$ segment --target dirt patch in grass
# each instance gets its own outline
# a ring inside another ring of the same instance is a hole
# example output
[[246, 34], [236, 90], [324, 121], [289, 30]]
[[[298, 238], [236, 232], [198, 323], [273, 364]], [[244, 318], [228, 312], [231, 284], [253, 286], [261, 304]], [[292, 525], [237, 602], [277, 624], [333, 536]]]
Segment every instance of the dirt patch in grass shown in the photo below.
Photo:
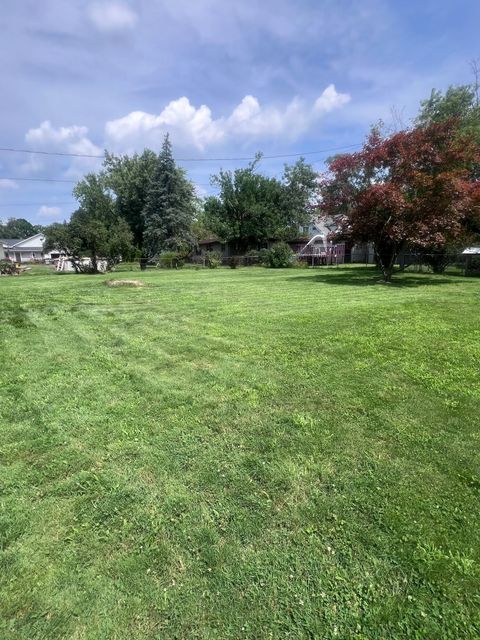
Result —
[[110, 287], [144, 287], [145, 283], [139, 280], [133, 279], [112, 279], [114, 280], [109, 280], [104, 283]]

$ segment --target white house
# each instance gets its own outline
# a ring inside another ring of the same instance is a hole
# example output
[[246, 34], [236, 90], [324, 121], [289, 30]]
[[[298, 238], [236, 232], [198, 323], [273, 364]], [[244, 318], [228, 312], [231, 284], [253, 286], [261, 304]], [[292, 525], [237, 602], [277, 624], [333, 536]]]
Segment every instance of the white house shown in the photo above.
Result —
[[310, 239], [315, 236], [319, 236], [319, 241], [324, 238], [323, 242], [326, 244], [329, 235], [335, 232], [338, 227], [338, 223], [337, 218], [323, 215], [322, 215], [312, 217], [309, 225], [300, 228], [300, 233]]
[[26, 239], [0, 239], [0, 259], [9, 259], [15, 262], [20, 263], [35, 261], [43, 261], [46, 259], [51, 259], [56, 256], [44, 251], [45, 237], [43, 233], [38, 233]]

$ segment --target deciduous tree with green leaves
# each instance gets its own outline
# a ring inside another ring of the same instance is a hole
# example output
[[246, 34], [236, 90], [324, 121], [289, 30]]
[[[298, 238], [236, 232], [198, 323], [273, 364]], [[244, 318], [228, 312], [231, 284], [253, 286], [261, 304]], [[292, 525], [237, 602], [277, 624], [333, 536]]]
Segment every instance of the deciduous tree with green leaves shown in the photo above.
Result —
[[439, 123], [447, 121], [451, 119], [457, 121], [458, 125], [457, 130], [459, 135], [466, 135], [473, 136], [480, 142], [480, 106], [474, 86], [470, 85], [459, 85], [457, 86], [450, 86], [444, 94], [440, 90], [433, 89], [428, 99], [422, 101], [420, 110], [414, 122], [416, 126], [426, 127], [434, 123]]
[[[84, 273], [97, 273], [99, 269], [99, 259], [107, 260], [107, 268], [112, 268], [121, 258], [131, 254], [133, 237], [127, 222], [116, 212], [113, 199], [107, 189], [102, 177], [95, 174], [88, 174], [75, 187], [73, 193], [79, 203], [79, 208], [73, 213], [69, 222], [61, 223], [54, 223], [45, 229], [46, 240], [45, 249], [49, 251], [56, 249], [69, 257], [76, 271]], [[83, 258], [90, 258], [89, 264], [84, 264]]]
[[283, 180], [265, 176], [258, 172], [258, 166], [262, 156], [258, 153], [254, 160], [245, 168], [232, 171], [222, 170], [211, 178], [212, 185], [219, 187], [219, 196], [211, 196], [205, 200], [204, 214], [205, 226], [224, 241], [231, 242], [236, 252], [260, 247], [269, 239], [289, 239], [297, 235], [299, 226], [307, 222], [313, 210], [317, 188], [317, 176], [311, 167], [302, 158], [294, 166], [285, 166]]
[[158, 158], [155, 152], [146, 148], [141, 154], [135, 154], [131, 156], [125, 155], [117, 156], [106, 151], [104, 165], [104, 184], [115, 194], [115, 207], [117, 214], [126, 220], [132, 232], [135, 246], [141, 248], [143, 244], [144, 224], [143, 212], [145, 207], [149, 190], [157, 165]]
[[39, 227], [33, 225], [25, 219], [21, 218], [9, 218], [7, 222], [2, 224], [0, 220], [0, 238], [25, 239], [39, 232]]

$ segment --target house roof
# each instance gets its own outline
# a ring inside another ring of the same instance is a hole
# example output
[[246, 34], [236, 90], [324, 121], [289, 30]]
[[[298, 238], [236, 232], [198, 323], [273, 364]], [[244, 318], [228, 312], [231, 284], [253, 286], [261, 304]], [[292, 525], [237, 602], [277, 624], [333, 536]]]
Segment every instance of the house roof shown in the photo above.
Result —
[[480, 255], [480, 247], [467, 247], [462, 253], [462, 254], [471, 255]]
[[[32, 246], [36, 247], [43, 248], [44, 234], [40, 232], [33, 235], [29, 237], [14, 241], [15, 244], [9, 245], [9, 248], [15, 248], [19, 245], [27, 244], [27, 247], [30, 242], [30, 249]], [[40, 242], [38, 244], [32, 245], [31, 242], [38, 238], [40, 238]], [[18, 248], [21, 249], [21, 247]]]
[[4, 246], [8, 248], [20, 242], [22, 240], [20, 239], [6, 239], [0, 238], [0, 243]]
[[224, 243], [219, 237], [215, 236], [211, 236], [211, 237], [201, 240], [197, 243], [200, 245], [213, 243], [217, 242], [220, 243]]

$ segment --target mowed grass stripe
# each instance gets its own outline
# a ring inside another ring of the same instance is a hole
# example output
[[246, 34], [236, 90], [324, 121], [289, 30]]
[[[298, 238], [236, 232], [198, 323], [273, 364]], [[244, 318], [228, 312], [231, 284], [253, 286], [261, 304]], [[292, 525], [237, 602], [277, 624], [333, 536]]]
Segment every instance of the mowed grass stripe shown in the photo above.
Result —
[[112, 289], [104, 286], [106, 276], [42, 275], [1, 280], [2, 297], [9, 311], [1, 323], [3, 365], [0, 374], [1, 463], [0, 537], [1, 632], [7, 638], [203, 638], [474, 637], [478, 635], [479, 464], [478, 449], [479, 379], [478, 280], [404, 273], [393, 286], [379, 285], [372, 269], [352, 268], [301, 270], [251, 269], [134, 273], [148, 284], [144, 289]]

